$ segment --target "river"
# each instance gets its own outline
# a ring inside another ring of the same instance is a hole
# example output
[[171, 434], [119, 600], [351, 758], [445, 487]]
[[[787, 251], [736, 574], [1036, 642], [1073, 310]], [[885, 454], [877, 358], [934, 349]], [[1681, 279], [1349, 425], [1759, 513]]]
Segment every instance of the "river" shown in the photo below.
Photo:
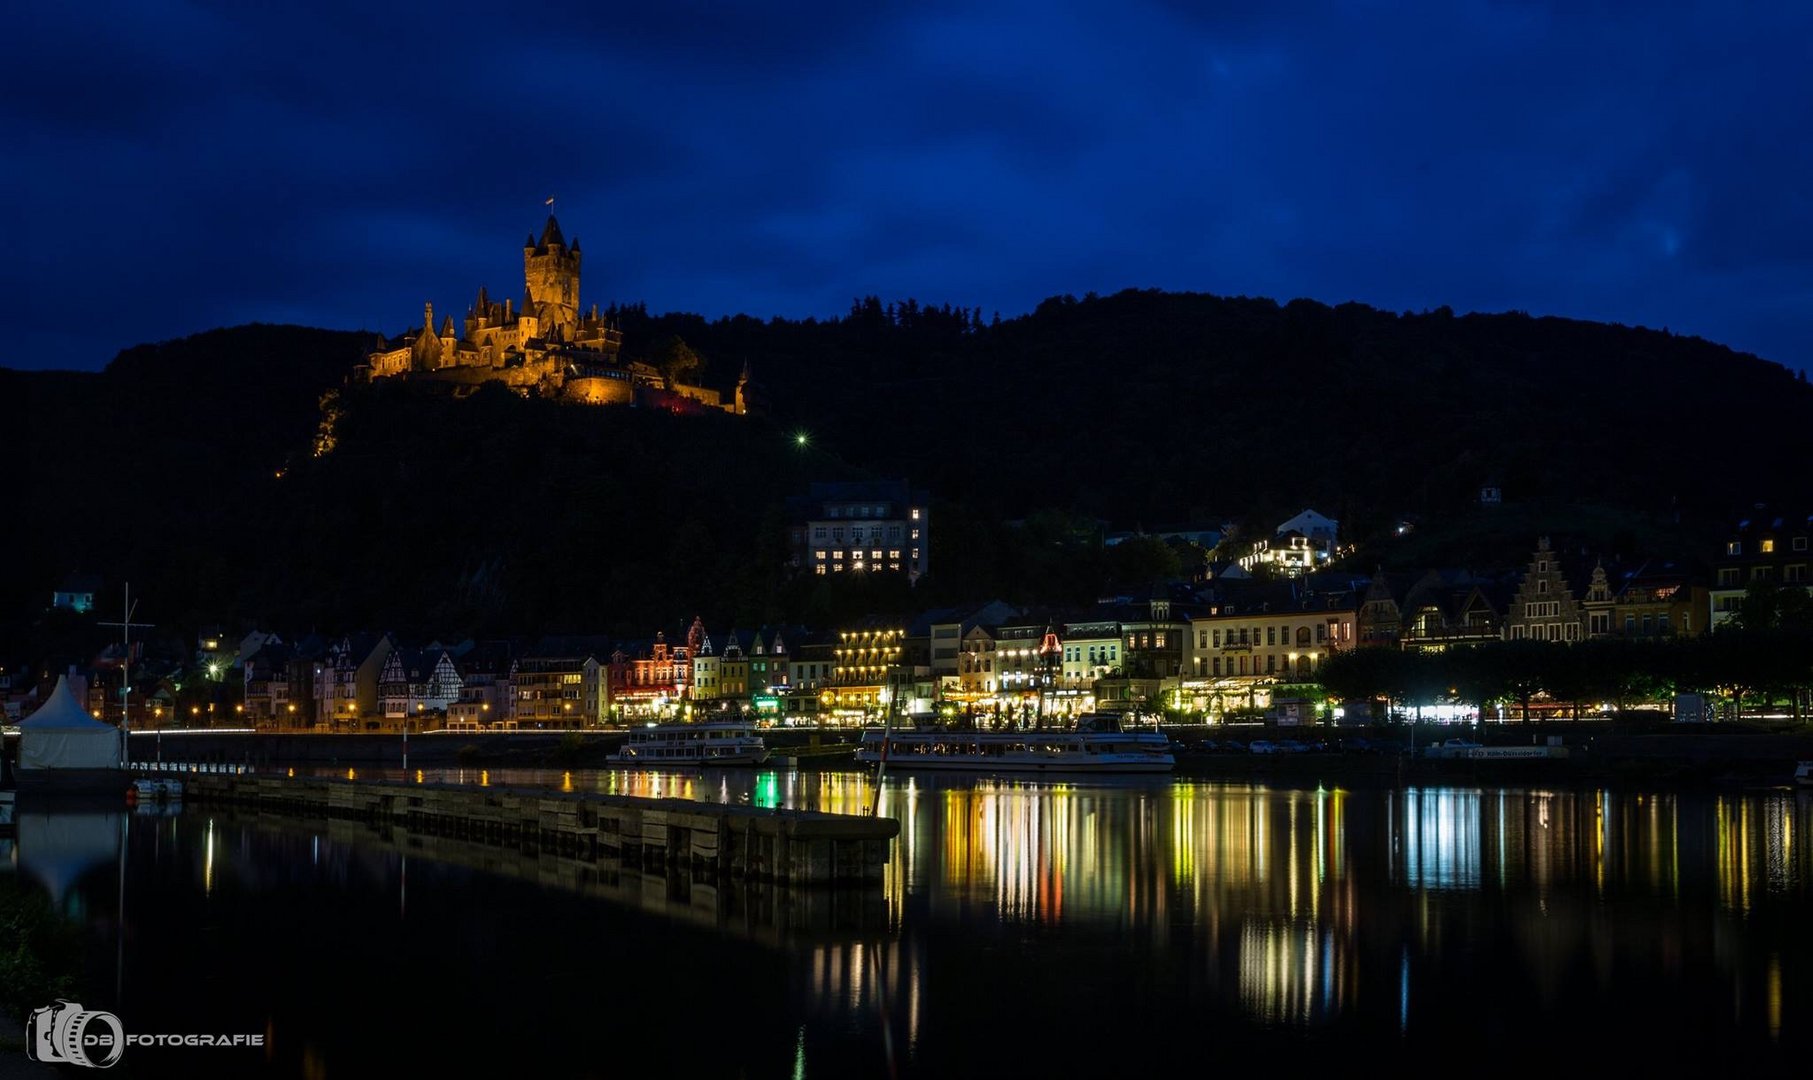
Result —
[[[22, 818], [1, 863], [88, 930], [83, 1004], [116, 1012], [129, 1032], [264, 1032], [264, 1050], [131, 1047], [121, 1067], [132, 1075], [900, 1077], [1130, 1075], [1150, 1070], [1385, 1066], [1418, 1069], [1644, 1067], [1720, 1069], [1805, 1059], [1813, 1006], [1813, 797], [1786, 789], [1721, 794], [1482, 787], [1362, 788], [1151, 781], [1061, 783], [969, 777], [889, 777], [878, 804], [903, 826], [881, 889], [793, 893], [398, 834], [351, 822], [324, 824], [212, 809]], [[440, 770], [423, 779], [603, 791], [861, 813], [874, 797], [865, 773]]]

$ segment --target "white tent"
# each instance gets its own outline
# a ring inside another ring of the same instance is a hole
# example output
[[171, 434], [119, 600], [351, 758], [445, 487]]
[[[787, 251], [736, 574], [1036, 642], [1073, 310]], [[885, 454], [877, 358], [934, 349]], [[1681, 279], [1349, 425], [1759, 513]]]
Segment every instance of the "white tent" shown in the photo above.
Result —
[[42, 706], [20, 724], [20, 748], [18, 764], [21, 770], [96, 770], [121, 768], [123, 761], [122, 744], [125, 735], [120, 729], [96, 720], [76, 701], [65, 676], [60, 676], [56, 688]]

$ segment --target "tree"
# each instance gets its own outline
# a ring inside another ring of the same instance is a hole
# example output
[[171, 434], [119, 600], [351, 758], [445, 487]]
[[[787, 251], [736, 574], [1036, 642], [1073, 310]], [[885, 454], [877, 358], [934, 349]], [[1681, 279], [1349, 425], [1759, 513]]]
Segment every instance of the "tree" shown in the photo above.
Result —
[[661, 374], [666, 388], [672, 390], [675, 384], [695, 375], [703, 368], [703, 361], [679, 335], [669, 335], [660, 341], [651, 354], [651, 361]]

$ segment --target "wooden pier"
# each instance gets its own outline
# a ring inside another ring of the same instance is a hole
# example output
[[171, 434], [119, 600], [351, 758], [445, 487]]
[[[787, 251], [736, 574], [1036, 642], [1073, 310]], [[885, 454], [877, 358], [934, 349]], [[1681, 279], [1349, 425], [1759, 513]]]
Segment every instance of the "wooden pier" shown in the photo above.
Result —
[[694, 873], [802, 886], [862, 883], [879, 884], [899, 825], [894, 819], [736, 806], [693, 801], [513, 788], [234, 774], [203, 774], [184, 777], [184, 802], [246, 806], [303, 816], [341, 818], [402, 825], [414, 834], [449, 837], [501, 846], [532, 846], [580, 859], [612, 857], [634, 866], [687, 868]]

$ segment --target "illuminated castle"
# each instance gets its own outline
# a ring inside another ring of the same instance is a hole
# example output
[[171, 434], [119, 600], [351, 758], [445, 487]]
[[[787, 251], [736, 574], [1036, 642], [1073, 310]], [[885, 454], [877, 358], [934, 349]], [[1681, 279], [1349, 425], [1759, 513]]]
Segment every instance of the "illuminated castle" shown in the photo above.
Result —
[[551, 213], [538, 240], [530, 234], [523, 248], [525, 298], [519, 308], [510, 297], [498, 303], [481, 287], [459, 330], [450, 314], [436, 330], [433, 305], [426, 303], [422, 325], [391, 341], [380, 337], [362, 372], [369, 379], [400, 377], [454, 383], [464, 394], [484, 382], [502, 382], [524, 395], [533, 394], [592, 404], [638, 404], [689, 412], [706, 408], [745, 413], [748, 370], [744, 370], [731, 401], [717, 390], [668, 379], [651, 364], [620, 359], [621, 334], [615, 325], [600, 315], [596, 305], [582, 315], [578, 304], [582, 253], [577, 236], [569, 246]]

